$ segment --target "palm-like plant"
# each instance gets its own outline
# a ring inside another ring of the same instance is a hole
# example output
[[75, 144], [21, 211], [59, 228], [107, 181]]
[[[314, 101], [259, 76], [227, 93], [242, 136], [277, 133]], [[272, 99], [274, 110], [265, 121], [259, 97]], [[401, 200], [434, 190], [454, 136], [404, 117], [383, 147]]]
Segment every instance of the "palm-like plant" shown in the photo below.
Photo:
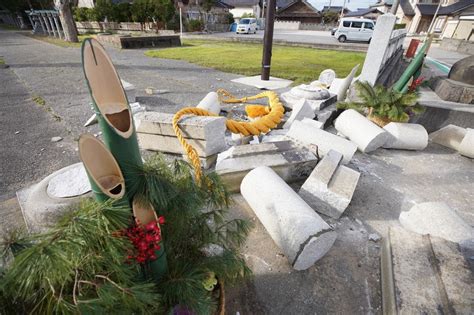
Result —
[[354, 109], [360, 112], [364, 112], [368, 109], [368, 118], [378, 124], [383, 126], [392, 121], [399, 122], [408, 122], [410, 115], [422, 113], [424, 108], [416, 104], [419, 96], [417, 92], [402, 93], [390, 88], [386, 88], [382, 86], [371, 87], [370, 83], [358, 81], [355, 83], [359, 98], [362, 100], [358, 102], [342, 102], [337, 105], [338, 108], [343, 109]]

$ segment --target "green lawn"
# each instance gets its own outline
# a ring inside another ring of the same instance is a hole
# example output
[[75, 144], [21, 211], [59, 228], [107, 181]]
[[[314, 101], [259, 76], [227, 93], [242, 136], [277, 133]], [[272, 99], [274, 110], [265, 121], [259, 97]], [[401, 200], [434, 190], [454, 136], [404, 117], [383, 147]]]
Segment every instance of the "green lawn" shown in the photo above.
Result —
[[[221, 71], [245, 75], [257, 75], [261, 71], [262, 45], [249, 43], [237, 43], [191, 40], [183, 40], [183, 47], [180, 47], [146, 51], [145, 55], [151, 57], [170, 59], [185, 60], [200, 65], [217, 69]], [[273, 46], [271, 75], [277, 77], [293, 80], [295, 84], [308, 83], [316, 79], [321, 71], [328, 68], [334, 69], [339, 77], [345, 77], [356, 64], [363, 64], [366, 53], [326, 50], [320, 50], [311, 48], [280, 46]]]
[[80, 47], [83, 41], [87, 38], [89, 38], [93, 36], [94, 35], [80, 35], [78, 36], [79, 42], [77, 43], [68, 42], [64, 40], [53, 37], [34, 35], [32, 35], [28, 34], [27, 36], [53, 44], [62, 47]]

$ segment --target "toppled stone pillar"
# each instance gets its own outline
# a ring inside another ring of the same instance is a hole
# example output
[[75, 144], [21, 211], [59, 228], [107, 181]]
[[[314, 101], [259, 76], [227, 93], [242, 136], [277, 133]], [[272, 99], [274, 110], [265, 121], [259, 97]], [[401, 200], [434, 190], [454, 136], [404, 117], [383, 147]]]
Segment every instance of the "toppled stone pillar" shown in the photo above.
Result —
[[425, 202], [413, 206], [409, 211], [403, 212], [399, 215], [399, 220], [403, 227], [414, 232], [421, 234], [428, 234], [439, 237], [454, 242], [460, 243], [474, 239], [474, 229], [468, 224], [454, 211], [446, 204], [443, 202]]
[[418, 124], [392, 122], [387, 124], [383, 129], [389, 133], [387, 142], [382, 146], [385, 148], [399, 149], [412, 150], [421, 150], [425, 149], [428, 144], [428, 134], [426, 130], [423, 126]]
[[450, 124], [430, 134], [429, 137], [430, 141], [452, 149], [458, 151], [461, 143], [467, 133], [466, 129], [455, 125]]
[[202, 99], [196, 107], [199, 108], [206, 110], [217, 115], [220, 113], [220, 104], [218, 96], [219, 95], [215, 92], [210, 92]]
[[459, 148], [459, 152], [460, 154], [470, 158], [474, 158], [474, 129], [472, 129], [468, 128], [465, 136], [460, 144]]
[[274, 241], [283, 251], [292, 267], [297, 270], [306, 270], [327, 253], [332, 246], [337, 236], [336, 232], [310, 207], [306, 204], [302, 198], [297, 194], [271, 169], [267, 167], [258, 167], [247, 174], [241, 183], [241, 193]]
[[331, 149], [318, 164], [301, 188], [299, 194], [313, 209], [320, 213], [324, 214], [333, 218], [338, 219], [349, 205], [361, 174], [345, 166], [338, 166], [342, 158], [342, 154]]
[[300, 121], [304, 119], [304, 118], [308, 118], [313, 119], [315, 116], [314, 110], [311, 108], [305, 99], [300, 99], [294, 104], [293, 109], [291, 113], [291, 115], [283, 126], [283, 129], [289, 129], [294, 121]]
[[318, 153], [323, 156], [326, 154], [332, 149], [343, 154], [343, 164], [349, 163], [358, 147], [355, 144], [343, 138], [320, 129], [313, 125], [299, 121], [295, 121], [288, 132], [287, 137], [307, 147], [311, 145], [316, 145], [318, 148]]
[[387, 132], [353, 109], [348, 109], [343, 112], [336, 120], [334, 125], [338, 132], [349, 138], [353, 142], [355, 143], [360, 151], [365, 153], [373, 151], [385, 144], [387, 140], [388, 136]]

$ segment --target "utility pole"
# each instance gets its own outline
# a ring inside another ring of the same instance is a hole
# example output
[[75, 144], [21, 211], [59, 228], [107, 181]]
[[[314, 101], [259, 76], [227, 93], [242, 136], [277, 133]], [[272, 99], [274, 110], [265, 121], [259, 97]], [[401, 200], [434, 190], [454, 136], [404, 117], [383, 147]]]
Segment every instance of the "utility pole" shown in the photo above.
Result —
[[396, 13], [398, 9], [400, 2], [400, 0], [394, 0], [392, 4], [392, 6], [390, 12], [391, 14], [396, 15]]
[[265, 27], [264, 36], [264, 42], [262, 62], [261, 80], [268, 81], [270, 76], [270, 72], [272, 52], [273, 35], [274, 27], [274, 23], [276, 7], [276, 0], [267, 0]]

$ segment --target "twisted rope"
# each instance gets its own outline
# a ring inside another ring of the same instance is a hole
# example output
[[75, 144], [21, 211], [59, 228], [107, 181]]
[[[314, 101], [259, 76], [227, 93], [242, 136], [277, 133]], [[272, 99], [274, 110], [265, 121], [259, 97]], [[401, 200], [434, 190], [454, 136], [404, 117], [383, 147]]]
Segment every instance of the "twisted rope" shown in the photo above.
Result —
[[[284, 108], [276, 93], [271, 91], [267, 91], [254, 96], [241, 98], [237, 98], [225, 90], [221, 89], [217, 91], [219, 97], [219, 101], [225, 103], [246, 103], [249, 101], [264, 98], [268, 98], [269, 109], [268, 114], [252, 122], [245, 122], [227, 119], [226, 124], [227, 129], [233, 133], [240, 134], [245, 136], [256, 135], [267, 132], [276, 127], [281, 120], [284, 114]], [[172, 123], [174, 132], [186, 153], [195, 171], [196, 179], [199, 183], [202, 175], [201, 163], [196, 149], [189, 144], [184, 137], [178, 125], [180, 119], [185, 115], [208, 116], [218, 116], [208, 111], [195, 107], [187, 107], [179, 111], [174, 115]]]

